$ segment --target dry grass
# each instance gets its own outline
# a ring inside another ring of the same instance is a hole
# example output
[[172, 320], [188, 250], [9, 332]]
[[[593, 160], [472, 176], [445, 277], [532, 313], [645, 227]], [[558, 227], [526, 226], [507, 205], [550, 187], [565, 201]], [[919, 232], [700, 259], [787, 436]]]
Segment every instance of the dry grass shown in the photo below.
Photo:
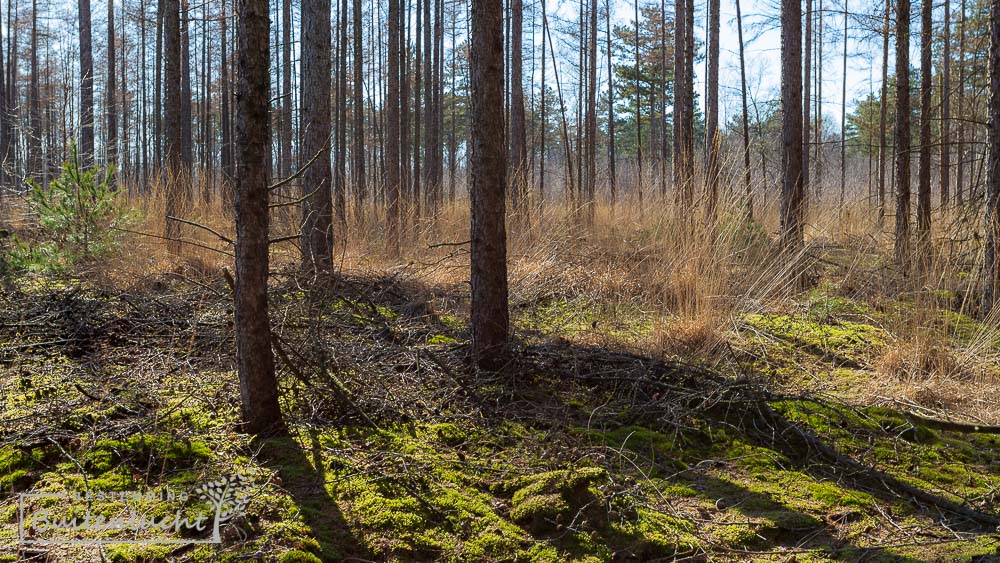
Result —
[[[617, 323], [615, 310], [640, 311], [651, 320], [651, 330], [628, 341], [611, 339], [615, 343], [653, 353], [717, 360], [744, 314], [793, 311], [801, 301], [803, 289], [791, 283], [793, 271], [804, 270], [808, 288], [821, 284], [825, 291], [859, 302], [885, 314], [877, 322], [892, 338], [873, 365], [871, 388], [913, 400], [940, 395], [948, 405], [981, 405], [987, 393], [1000, 391], [997, 348], [996, 317], [981, 325], [966, 320], [976, 315], [978, 241], [970, 234], [978, 223], [974, 214], [938, 211], [934, 216], [934, 263], [925, 275], [905, 277], [892, 262], [891, 214], [881, 229], [875, 222], [874, 206], [862, 195], [841, 208], [829, 202], [811, 202], [806, 227], [807, 248], [798, 256], [783, 255], [773, 245], [778, 223], [776, 200], [758, 196], [755, 227], [745, 227], [736, 194], [723, 198], [717, 223], [708, 223], [700, 211], [680, 217], [670, 195], [665, 201], [647, 188], [643, 205], [631, 198], [614, 206], [598, 203], [589, 226], [563, 202], [552, 202], [526, 216], [511, 216], [508, 221], [511, 303], [515, 312], [558, 298], [600, 305], [609, 325]], [[403, 259], [387, 256], [379, 206], [366, 208], [363, 219], [351, 208], [347, 225], [337, 225], [336, 265], [344, 271], [393, 274], [434, 288], [438, 306], [463, 315], [468, 293], [468, 201], [446, 204], [435, 219], [407, 220], [402, 239]], [[206, 230], [182, 224], [183, 251], [178, 255], [169, 254], [164, 239], [164, 202], [159, 184], [149, 194], [127, 198], [137, 220], [125, 237], [124, 252], [90, 269], [93, 276], [105, 283], [122, 285], [151, 284], [166, 274], [197, 280], [211, 279], [232, 262], [232, 246]], [[182, 217], [234, 238], [232, 219], [217, 198], [210, 205], [200, 200], [197, 193]], [[272, 228], [275, 237], [295, 233], [297, 211], [295, 207], [273, 213]], [[273, 266], [279, 269], [296, 265], [299, 252], [294, 240], [273, 247]], [[1000, 416], [1000, 409], [990, 409], [990, 417]]]

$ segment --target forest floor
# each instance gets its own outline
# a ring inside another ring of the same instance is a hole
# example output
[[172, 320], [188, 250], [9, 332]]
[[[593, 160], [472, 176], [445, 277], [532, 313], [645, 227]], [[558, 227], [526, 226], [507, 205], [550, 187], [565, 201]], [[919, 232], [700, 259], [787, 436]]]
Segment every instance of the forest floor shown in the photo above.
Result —
[[[239, 385], [235, 370], [231, 295], [222, 275], [183, 270], [110, 281], [85, 275], [11, 274], [3, 280], [0, 313], [0, 561], [337, 561], [341, 560], [596, 561], [700, 560], [705, 561], [986, 561], [1000, 558], [1000, 407], [996, 398], [1000, 368], [992, 358], [997, 346], [990, 330], [963, 312], [955, 295], [938, 291], [929, 325], [948, 339], [900, 342], [893, 327], [922, 304], [906, 294], [875, 300], [819, 269], [809, 289], [711, 328], [673, 318], [625, 298], [611, 304], [567, 287], [513, 299], [514, 360], [502, 374], [477, 374], [468, 366], [467, 286], [407, 275], [405, 271], [348, 272], [320, 282], [277, 267], [271, 298], [282, 406], [292, 437], [258, 443], [238, 431]], [[222, 529], [222, 544], [72, 546], [19, 544], [17, 494], [145, 490], [165, 485], [182, 491], [236, 472], [253, 484], [246, 511]], [[836, 252], [825, 251], [816, 264], [837, 264]]]

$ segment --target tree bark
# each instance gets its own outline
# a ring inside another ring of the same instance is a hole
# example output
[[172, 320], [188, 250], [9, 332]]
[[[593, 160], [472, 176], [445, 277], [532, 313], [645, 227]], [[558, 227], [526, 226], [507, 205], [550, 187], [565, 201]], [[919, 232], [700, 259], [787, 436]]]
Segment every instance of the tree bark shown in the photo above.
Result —
[[751, 171], [751, 155], [747, 92], [745, 53], [742, 18], [741, 0], [735, 0], [737, 15], [741, 85], [743, 140], [744, 174], [744, 197], [745, 219], [748, 224], [754, 220], [754, 212]]
[[331, 55], [330, 0], [302, 0], [301, 63], [302, 91], [302, 104], [300, 121], [303, 135], [302, 154], [306, 168], [303, 175], [302, 193], [303, 199], [302, 240], [301, 245], [303, 267], [327, 272], [332, 266], [333, 236], [332, 220], [332, 174], [330, 160], [331, 122], [330, 92], [331, 80]]
[[362, 49], [363, 39], [362, 17], [363, 13], [361, 0], [353, 0], [353, 140], [353, 145], [351, 153], [353, 157], [352, 174], [355, 198], [356, 214], [359, 219], [363, 219], [363, 207], [366, 197], [367, 183], [365, 165], [364, 108], [363, 79], [363, 53]]
[[802, 163], [803, 137], [802, 117], [801, 18], [801, 4], [795, 0], [782, 0], [781, 9], [782, 53], [782, 81], [781, 88], [782, 110], [782, 180], [781, 203], [781, 233], [783, 246], [788, 250], [795, 251], [803, 246], [802, 209], [803, 190]]
[[94, 85], [91, 10], [90, 0], [79, 0], [78, 8], [79, 14], [80, 70], [81, 81], [80, 86], [80, 140], [79, 155], [81, 163], [85, 166], [93, 165], [94, 158], [94, 112], [93, 91]]
[[896, 96], [895, 143], [894, 153], [895, 161], [896, 199], [895, 238], [895, 257], [897, 264], [906, 269], [909, 265], [911, 251], [910, 246], [910, 115], [909, 57], [910, 35], [910, 0], [897, 0], [896, 9], [897, 34], [896, 43]]
[[384, 151], [385, 169], [384, 173], [387, 204], [386, 233], [387, 250], [390, 256], [398, 257], [400, 252], [400, 139], [400, 21], [400, 0], [388, 0], [387, 96], [385, 106], [385, 147]]
[[932, 20], [933, 6], [930, 1], [923, 1], [921, 7], [921, 73], [920, 96], [921, 101], [920, 118], [920, 145], [918, 179], [917, 218], [917, 235], [919, 262], [925, 272], [931, 261], [931, 122], [933, 114], [932, 101]]
[[988, 137], [989, 135], [989, 165], [987, 175], [984, 258], [984, 287], [980, 316], [985, 319], [993, 312], [1000, 287], [1000, 254], [997, 249], [1000, 244], [1000, 2], [990, 2], [989, 27], [990, 38], [989, 49], [989, 66], [990, 88]]
[[[181, 68], [180, 4], [178, 0], [163, 0], [164, 68], [164, 98], [165, 168], [166, 187], [165, 202], [165, 212], [167, 216], [179, 216], [181, 211], [183, 198], [181, 193], [183, 182], [181, 178], [183, 165], [182, 111]], [[172, 253], [180, 253], [179, 232], [180, 223], [168, 219], [165, 223], [165, 235]]]
[[942, 207], [947, 207], [950, 202], [950, 192], [951, 188], [950, 175], [951, 162], [950, 153], [951, 136], [950, 131], [951, 123], [950, 98], [951, 81], [950, 76], [951, 70], [951, 55], [950, 0], [944, 0], [944, 16], [942, 40], [943, 47], [942, 58], [941, 99], [941, 128], [940, 159], [940, 193]]
[[238, 371], [239, 375], [243, 421], [248, 432], [257, 435], [284, 434], [286, 430], [280, 411], [271, 342], [267, 295], [268, 267], [268, 207], [271, 172], [267, 157], [270, 150], [269, 109], [269, 25], [268, 2], [264, 0], [239, 0], [238, 40], [236, 216], [236, 271], [234, 301]]
[[511, 0], [511, 68], [510, 72], [511, 104], [510, 132], [511, 136], [510, 150], [511, 154], [512, 189], [511, 200], [514, 213], [520, 212], [522, 201], [526, 194], [526, 174], [527, 154], [524, 94], [523, 87], [523, 19], [522, 15], [523, 5], [522, 0]]
[[878, 199], [877, 220], [880, 230], [884, 223], [886, 190], [886, 162], [888, 158], [887, 132], [888, 96], [888, 68], [890, 21], [890, 1], [886, 0], [885, 5], [883, 36], [882, 67], [882, 78], [880, 98], [879, 119], [879, 159], [878, 182]]
[[471, 27], [471, 64], [472, 140], [470, 161], [471, 173], [471, 283], [472, 289], [471, 322], [474, 358], [480, 369], [497, 370], [506, 363], [509, 326], [505, 217], [506, 167], [503, 116], [503, 63], [501, 3], [493, 0], [472, 0]]
[[708, 60], [706, 103], [706, 133], [707, 163], [706, 178], [707, 192], [706, 213], [708, 220], [714, 222], [716, 218], [720, 167], [721, 136], [718, 126], [719, 110], [718, 106], [719, 76], [719, 62], [720, 4], [720, 0], [709, 0], [709, 27]]
[[[108, 40], [107, 55], [108, 79], [106, 90], [106, 101], [107, 153], [106, 159], [108, 166], [117, 166], [118, 154], [118, 126], [117, 93], [118, 95], [116, 68], [115, 39], [114, 6], [113, 0], [108, 0]], [[117, 172], [108, 174], [108, 182], [114, 188]]]

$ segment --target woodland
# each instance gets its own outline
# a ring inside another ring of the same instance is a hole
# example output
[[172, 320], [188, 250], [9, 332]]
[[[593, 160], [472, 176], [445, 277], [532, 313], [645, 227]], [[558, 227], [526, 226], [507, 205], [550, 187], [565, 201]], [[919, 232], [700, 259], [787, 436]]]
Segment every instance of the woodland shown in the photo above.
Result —
[[[0, 562], [387, 561], [1000, 561], [1000, 0], [202, 0], [8, 0], [0, 3]], [[208, 527], [182, 526], [182, 516], [206, 512]]]

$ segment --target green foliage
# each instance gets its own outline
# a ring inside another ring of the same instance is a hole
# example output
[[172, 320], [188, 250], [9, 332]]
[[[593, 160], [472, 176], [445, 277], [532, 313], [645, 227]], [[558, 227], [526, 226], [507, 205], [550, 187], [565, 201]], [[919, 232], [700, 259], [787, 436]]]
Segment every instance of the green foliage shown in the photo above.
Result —
[[97, 258], [116, 249], [120, 240], [116, 228], [127, 221], [128, 215], [117, 199], [115, 190], [107, 181], [114, 173], [112, 166], [105, 169], [97, 167], [81, 168], [76, 148], [71, 148], [71, 159], [62, 165], [62, 174], [45, 187], [29, 179], [28, 202], [46, 239], [36, 244], [16, 242], [10, 262], [15, 269], [64, 271], [78, 261]]

